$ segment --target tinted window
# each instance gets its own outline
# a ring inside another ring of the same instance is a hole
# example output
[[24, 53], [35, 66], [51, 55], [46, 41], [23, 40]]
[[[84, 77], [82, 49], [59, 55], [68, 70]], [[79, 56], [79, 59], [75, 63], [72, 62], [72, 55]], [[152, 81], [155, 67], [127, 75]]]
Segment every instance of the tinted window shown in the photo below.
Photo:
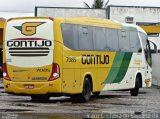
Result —
[[107, 51], [108, 50], [107, 45], [106, 35], [106, 31], [105, 28], [95, 27], [93, 27], [93, 35], [94, 49], [95, 50]]
[[130, 43], [131, 51], [134, 52], [141, 52], [142, 51], [141, 48], [140, 40], [138, 36], [138, 33], [135, 31], [130, 31]]
[[92, 28], [87, 26], [80, 26], [79, 24], [79, 30], [78, 28], [79, 32], [79, 39], [78, 37], [79, 43], [79, 49], [82, 50], [93, 50], [93, 39]]
[[151, 64], [151, 51], [150, 46], [147, 35], [141, 32], [140, 31], [140, 35], [142, 42], [145, 54], [146, 60], [147, 61], [150, 66]]
[[157, 48], [156, 44], [150, 41], [149, 44], [150, 42], [151, 53], [157, 53]]
[[[98, 27], [88, 26], [77, 25], [69, 24], [62, 24], [62, 31], [64, 43], [65, 46], [71, 49], [78, 50], [88, 50], [107, 51], [111, 51], [132, 52], [140, 52], [141, 50], [141, 46], [140, 41], [138, 35], [136, 31], [132, 31], [120, 30], [115, 29]], [[145, 36], [141, 35], [143, 36], [142, 37], [147, 37]], [[146, 38], [142, 38], [144, 39]]]
[[139, 32], [140, 34], [141, 39], [142, 41], [143, 47], [146, 51], [147, 45], [147, 37], [148, 39], [147, 35], [141, 32]]
[[69, 48], [74, 49], [78, 49], [78, 39], [77, 30], [77, 26], [76, 25], [66, 24], [62, 24], [62, 32], [64, 45]]
[[118, 46], [118, 30], [114, 29], [106, 29], [106, 35], [107, 45], [107, 49], [110, 51], [118, 51], [119, 47]]
[[118, 34], [119, 32], [119, 51], [126, 52], [130, 52], [130, 46], [129, 35], [129, 31], [119, 30]]

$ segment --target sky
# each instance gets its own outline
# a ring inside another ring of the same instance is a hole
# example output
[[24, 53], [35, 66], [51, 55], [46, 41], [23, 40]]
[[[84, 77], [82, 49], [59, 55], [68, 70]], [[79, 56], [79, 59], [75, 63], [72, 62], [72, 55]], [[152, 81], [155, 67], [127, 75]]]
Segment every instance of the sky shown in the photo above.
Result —
[[[33, 16], [34, 14], [35, 5], [36, 6], [40, 6], [57, 7], [84, 7], [83, 1], [84, 1], [90, 5], [92, 4], [94, 0], [0, 0], [0, 17], [8, 18], [12, 17], [21, 16]], [[135, 6], [145, 6], [160, 7], [160, 0], [110, 0], [109, 5], [118, 5]], [[108, 0], [104, 0], [106, 1]]]

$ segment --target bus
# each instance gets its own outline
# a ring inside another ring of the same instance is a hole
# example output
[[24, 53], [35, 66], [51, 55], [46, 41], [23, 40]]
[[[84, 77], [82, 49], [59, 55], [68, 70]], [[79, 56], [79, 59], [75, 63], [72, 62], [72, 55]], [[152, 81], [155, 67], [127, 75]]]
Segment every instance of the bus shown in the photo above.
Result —
[[159, 39], [160, 41], [159, 37], [150, 37], [149, 35], [149, 40], [151, 49], [152, 57], [152, 79], [153, 77], [152, 84], [155, 85], [160, 86], [160, 76], [158, 70], [159, 72], [160, 62], [159, 63], [160, 56], [160, 43]]
[[160, 53], [160, 43], [159, 38], [148, 37], [150, 38], [148, 39], [150, 43], [151, 53], [154, 53], [152, 54], [156, 53]]
[[147, 39], [147, 34], [141, 28], [137, 26], [104, 19], [85, 17], [56, 18], [40, 17], [32, 17], [26, 18], [13, 18], [8, 20], [6, 24], [4, 45], [3, 67], [4, 89], [6, 93], [10, 93], [20, 95], [29, 95], [33, 101], [42, 101], [49, 100], [51, 96], [64, 95], [70, 96], [72, 100], [83, 102], [89, 101], [92, 94], [98, 97], [101, 91], [112, 90], [129, 90], [132, 97], [133, 96], [138, 96], [139, 88], [146, 87], [150, 87], [152, 82], [151, 67], [151, 56], [150, 45]]

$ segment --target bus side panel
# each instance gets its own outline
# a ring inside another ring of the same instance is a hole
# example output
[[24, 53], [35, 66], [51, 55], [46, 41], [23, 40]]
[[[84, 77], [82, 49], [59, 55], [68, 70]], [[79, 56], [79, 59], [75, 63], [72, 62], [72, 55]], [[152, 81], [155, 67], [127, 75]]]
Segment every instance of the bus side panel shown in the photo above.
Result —
[[63, 76], [62, 91], [63, 93], [74, 94], [81, 93], [80, 90], [80, 69], [69, 68], [65, 69], [67, 68], [63, 69]]
[[[134, 77], [133, 74], [133, 70], [134, 72], [133, 68], [128, 68], [128, 69], [124, 77], [121, 82], [115, 83], [107, 83], [103, 89], [103, 91], [108, 90], [118, 90], [129, 89], [133, 87], [132, 85], [131, 87], [132, 82], [133, 82], [136, 80], [132, 77]], [[116, 80], [116, 79], [117, 78], [113, 79]], [[116, 77], [118, 77], [117, 75]]]
[[140, 73], [142, 75], [142, 79], [143, 79], [144, 71], [144, 65], [143, 61], [144, 61], [142, 53], [133, 53], [132, 59], [131, 62], [130, 67], [133, 67], [133, 71], [132, 75], [133, 73], [133, 78], [130, 82], [130, 87], [131, 89], [135, 87], [136, 78], [138, 73]]
[[74, 69], [63, 69], [63, 79], [62, 88], [62, 92], [67, 93], [68, 93], [72, 94], [73, 92], [73, 88], [74, 74]]
[[89, 79], [93, 81], [92, 82], [93, 92], [96, 92], [97, 91], [96, 87], [97, 81], [97, 74], [98, 76], [97, 69], [95, 68], [87, 68], [89, 69], [82, 68], [81, 71], [81, 80], [80, 85], [81, 83], [80, 88], [80, 92], [81, 94], [83, 90], [83, 86], [84, 82], [86, 76], [89, 75], [91, 76], [91, 79]]
[[[84, 80], [87, 75], [90, 75], [92, 82], [93, 88], [93, 92], [98, 92], [102, 90], [105, 85], [104, 81], [105, 81], [107, 76], [108, 76], [110, 70], [115, 56], [115, 52], [101, 52], [83, 51], [73, 51], [64, 46], [63, 49], [63, 74], [64, 72], [63, 79], [63, 86], [61, 87], [67, 86], [65, 85], [70, 84], [67, 89], [67, 87], [63, 88], [63, 92], [74, 93], [80, 93], [82, 92]], [[105, 62], [105, 63], [102, 62], [106, 61]]]
[[81, 83], [80, 69], [74, 69], [74, 77], [73, 86], [73, 90], [74, 92], [72, 93], [81, 93], [80, 89]]
[[101, 91], [104, 87], [105, 85], [105, 83], [104, 82], [109, 73], [111, 68], [109, 67], [104, 67], [106, 68], [102, 67], [100, 67], [98, 68], [96, 73], [97, 77], [96, 81], [94, 82], [96, 85], [96, 89], [94, 86], [94, 91], [97, 92]]
[[[97, 72], [92, 70], [95, 68], [87, 65], [83, 65], [82, 62], [82, 52], [77, 51], [73, 51], [64, 46], [63, 49], [63, 77], [62, 88], [62, 92], [72, 94], [77, 94], [82, 92], [83, 87], [83, 83], [85, 76], [85, 75], [90, 74], [91, 76]], [[97, 78], [93, 78], [94, 76], [92, 78], [92, 79], [96, 79]], [[95, 82], [94, 84], [96, 84]]]
[[109, 75], [107, 76], [105, 81], [103, 82], [106, 84], [104, 88], [102, 89], [105, 90], [112, 90], [129, 89], [130, 87], [130, 81], [135, 80], [134, 78], [133, 80], [133, 68], [131, 64], [132, 64], [133, 54], [128, 52], [116, 52], [116, 53], [113, 63], [109, 72]]
[[[149, 66], [146, 65], [148, 65], [146, 61], [145, 57], [143, 53], [134, 53], [131, 66], [134, 67], [134, 76], [135, 74], [134, 78], [136, 79], [136, 77], [138, 73], [141, 74], [142, 80], [142, 87], [150, 87], [151, 85], [151, 73], [150, 69], [151, 70]], [[133, 84], [135, 88], [135, 81], [134, 81], [131, 87], [133, 87]]]
[[71, 94], [80, 93], [80, 82], [81, 78], [80, 73], [80, 67], [78, 62], [79, 62], [82, 60], [75, 58], [78, 54], [76, 52], [69, 49], [64, 46], [63, 47], [63, 75], [62, 88], [62, 92], [65, 93]]

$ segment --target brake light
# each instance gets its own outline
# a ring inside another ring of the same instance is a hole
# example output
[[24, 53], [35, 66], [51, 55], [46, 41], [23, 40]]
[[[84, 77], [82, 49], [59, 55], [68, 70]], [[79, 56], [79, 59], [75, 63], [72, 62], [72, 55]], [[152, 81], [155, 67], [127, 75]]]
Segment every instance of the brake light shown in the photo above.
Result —
[[8, 74], [7, 70], [6, 63], [4, 63], [2, 68], [3, 70], [3, 78], [6, 80], [12, 81], [11, 80]]
[[52, 72], [50, 77], [48, 81], [52, 81], [55, 80], [60, 77], [60, 69], [58, 64], [54, 63], [53, 62]]

